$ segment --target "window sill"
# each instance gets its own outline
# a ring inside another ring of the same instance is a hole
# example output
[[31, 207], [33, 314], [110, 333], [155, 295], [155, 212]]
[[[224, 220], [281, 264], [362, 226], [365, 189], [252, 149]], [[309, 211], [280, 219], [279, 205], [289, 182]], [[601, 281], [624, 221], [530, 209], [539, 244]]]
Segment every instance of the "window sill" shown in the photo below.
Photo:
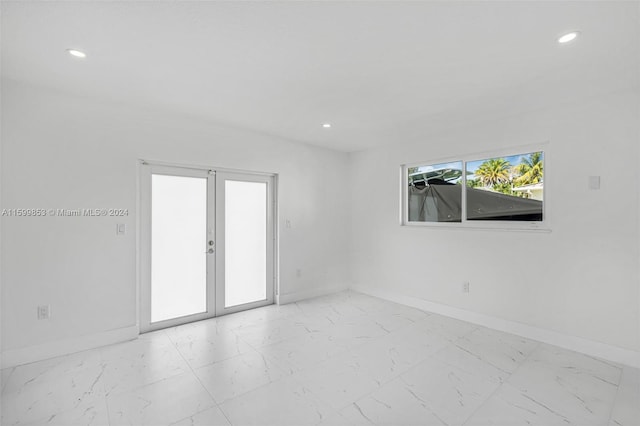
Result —
[[541, 224], [528, 224], [523, 226], [523, 224], [501, 223], [481, 223], [457, 222], [453, 223], [441, 222], [411, 222], [407, 223], [401, 223], [400, 226], [404, 228], [445, 229], [470, 230], [489, 231], [522, 232], [547, 233], [553, 232], [549, 225], [545, 223]]

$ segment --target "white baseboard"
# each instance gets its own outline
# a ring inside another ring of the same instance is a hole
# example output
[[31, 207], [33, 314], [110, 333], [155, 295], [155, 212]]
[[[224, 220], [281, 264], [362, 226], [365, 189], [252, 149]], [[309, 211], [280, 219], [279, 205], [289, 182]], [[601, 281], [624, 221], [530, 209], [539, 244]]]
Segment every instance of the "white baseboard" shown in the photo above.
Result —
[[360, 286], [351, 286], [352, 290], [397, 303], [413, 307], [425, 311], [435, 313], [501, 331], [506, 332], [578, 352], [636, 368], [640, 368], [640, 352], [622, 348], [533, 326], [522, 323], [507, 320], [454, 307], [418, 298]]
[[339, 285], [335, 286], [317, 288], [284, 294], [276, 296], [278, 305], [282, 305], [297, 302], [297, 301], [312, 298], [326, 295], [346, 290], [349, 288], [347, 285]]
[[[139, 327], [135, 325], [128, 327], [78, 337], [70, 338], [22, 348], [3, 351], [0, 357], [0, 369], [8, 368], [78, 352], [125, 341], [136, 339], [139, 334]], [[342, 291], [348, 289], [347, 285], [324, 287], [284, 294], [276, 296], [278, 304], [286, 304], [310, 298], [317, 297]]]
[[22, 348], [9, 350], [2, 352], [0, 366], [3, 369], [56, 357], [125, 341], [136, 339], [139, 334], [139, 328], [136, 324], [128, 327], [77, 337], [59, 340]]

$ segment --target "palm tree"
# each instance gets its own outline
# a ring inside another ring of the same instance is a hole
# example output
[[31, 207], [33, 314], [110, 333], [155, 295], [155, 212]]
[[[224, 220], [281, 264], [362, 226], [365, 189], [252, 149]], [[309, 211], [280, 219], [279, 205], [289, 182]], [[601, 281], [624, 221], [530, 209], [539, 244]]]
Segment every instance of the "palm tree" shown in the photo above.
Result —
[[509, 182], [510, 178], [509, 167], [510, 169], [510, 164], [505, 158], [493, 158], [483, 162], [473, 174], [481, 181], [484, 186], [492, 187], [498, 184]]
[[515, 183], [520, 186], [539, 183], [543, 181], [543, 169], [542, 152], [535, 152], [526, 157], [522, 158], [521, 163], [517, 166], [519, 177], [515, 179]]
[[481, 186], [482, 186], [480, 179], [466, 179], [467, 187], [474, 188]]

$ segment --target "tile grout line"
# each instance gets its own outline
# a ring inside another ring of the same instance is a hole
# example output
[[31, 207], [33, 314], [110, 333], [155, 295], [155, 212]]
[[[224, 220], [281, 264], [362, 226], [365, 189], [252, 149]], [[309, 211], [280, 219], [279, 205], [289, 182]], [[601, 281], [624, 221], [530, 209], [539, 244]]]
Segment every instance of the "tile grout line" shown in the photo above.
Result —
[[[216, 406], [231, 425], [233, 425], [229, 418], [203, 383], [189, 362], [184, 357], [173, 340], [169, 337], [170, 342], [173, 345], [189, 367], [194, 375], [210, 396]], [[283, 379], [287, 376], [292, 377], [294, 373], [293, 370], [289, 373], [279, 366], [274, 363], [273, 367], [284, 375], [283, 377], [273, 381], [270, 381], [255, 388], [241, 393], [226, 400], [224, 402], [230, 401], [262, 388]], [[269, 345], [262, 346], [258, 348], [248, 342], [235, 332], [234, 329], [226, 329], [230, 332], [237, 338], [243, 342], [254, 352], [264, 359], [264, 354], [258, 349]], [[210, 363], [198, 368], [203, 368], [209, 366], [251, 353], [249, 352], [245, 352], [247, 353], [237, 355], [221, 360]], [[272, 343], [273, 344], [277, 344], [290, 339], [284, 339], [284, 340]], [[278, 320], [285, 319], [283, 318], [275, 318]], [[301, 383], [294, 379], [299, 384], [303, 386]], [[294, 339], [295, 337], [289, 338]]]
[[[141, 384], [137, 384], [129, 388], [121, 389], [115, 392], [108, 390], [105, 386], [105, 397], [112, 396], [120, 396], [124, 394], [134, 392], [146, 387], [157, 384], [161, 382], [175, 378], [181, 375], [186, 373], [186, 371], [182, 373], [178, 373], [165, 377], [146, 383]], [[130, 343], [131, 342], [140, 342], [146, 339], [139, 340], [117, 343], [112, 346]], [[175, 348], [173, 343], [169, 337], [169, 344], [176, 349], [181, 358], [183, 358], [181, 353]], [[156, 330], [152, 333], [157, 333], [165, 330]], [[105, 364], [109, 362], [101, 358], [101, 359]], [[102, 358], [102, 354], [101, 350], [99, 354]]]
[[106, 394], [106, 390], [105, 388], [105, 393], [104, 400], [106, 408], [107, 420], [108, 425], [113, 426], [117, 426], [112, 423], [111, 418], [109, 407], [108, 399]]
[[[517, 367], [517, 368], [513, 370], [497, 388], [479, 405], [477, 409], [472, 412], [462, 424], [462, 426], [466, 425], [473, 417], [491, 398], [497, 394], [497, 393], [517, 371], [521, 369], [521, 368], [530, 358], [539, 347], [541, 343], [537, 341], [533, 340], [532, 341], [536, 342], [536, 345]], [[516, 388], [520, 393], [522, 393], [520, 389]]]
[[[198, 381], [211, 397], [214, 403], [231, 426], [233, 424], [204, 384], [196, 373], [192, 365], [188, 362], [171, 337], [167, 334], [169, 340], [174, 347], [185, 362]], [[232, 329], [225, 329], [228, 331], [244, 343], [254, 352], [259, 355], [264, 359], [264, 354], [257, 348], [245, 340]], [[224, 402], [230, 401], [266, 386], [286, 377], [284, 377], [274, 381], [270, 381], [253, 389], [244, 392], [226, 400]], [[220, 360], [204, 365], [198, 368], [203, 368], [209, 366], [251, 353], [247, 352], [245, 353], [240, 353], [234, 356]], [[292, 370], [290, 375], [282, 368], [275, 364], [272, 366], [278, 371], [284, 374], [284, 376], [292, 377], [294, 373]], [[295, 337], [272, 343], [273, 344], [277, 344], [287, 340], [294, 339]], [[278, 320], [287, 319], [285, 318], [274, 318]], [[206, 409], [196, 413], [197, 414], [206, 410]], [[186, 417], [179, 421], [183, 420], [190, 417]], [[294, 380], [301, 385], [298, 381], [294, 379]], [[269, 345], [259, 347], [261, 348]]]
[[[334, 410], [335, 413], [343, 417], [340, 412], [346, 408], [371, 395], [386, 385], [397, 379], [401, 380], [400, 376], [411, 370], [424, 361], [433, 355], [432, 353], [414, 365], [382, 382], [378, 382], [372, 374], [373, 380], [379, 383], [378, 387], [357, 398], [356, 400], [349, 403]], [[368, 342], [352, 347], [346, 347], [345, 350], [339, 353], [342, 354], [348, 352], [352, 355], [357, 356], [357, 354], [353, 352], [353, 349], [373, 342], [390, 335], [394, 332], [406, 327], [408, 327], [413, 324], [406, 324], [382, 336], [377, 337]], [[332, 357], [329, 358], [317, 364], [325, 363], [330, 360]], [[426, 313], [428, 317], [432, 314], [425, 311], [421, 311]], [[316, 397], [323, 401], [325, 401], [317, 396]], [[366, 316], [371, 315], [368, 312]], [[311, 367], [307, 367], [306, 371]], [[331, 405], [329, 403], [325, 402], [326, 404]]]
[[620, 386], [622, 383], [623, 378], [624, 374], [624, 367], [622, 367], [620, 372], [620, 379], [616, 387], [616, 391], [614, 399], [609, 412], [608, 419], [607, 417], [608, 424], [612, 424], [613, 417], [614, 411], [620, 392]]
[[[196, 374], [194, 369], [182, 353], [178, 348], [176, 344], [166, 331], [164, 331], [172, 345], [189, 368], [191, 372], [201, 386], [210, 397], [216, 407], [224, 417], [227, 420], [228, 424], [234, 426], [230, 420], [224, 412], [211, 393], [208, 389], [202, 382], [199, 376]], [[190, 416], [181, 419], [174, 423], [190, 418], [211, 408], [209, 407], [195, 413]]]
[[[104, 396], [103, 396], [106, 409], [107, 421], [108, 425], [110, 426], [114, 426], [111, 417], [108, 400], [108, 394], [107, 390], [106, 385], [103, 380], [102, 387], [103, 385]], [[102, 352], [103, 348], [99, 348], [98, 353], [99, 358], [102, 365], [106, 372], [106, 368], [107, 362], [104, 358]]]
[[[315, 394], [312, 390], [308, 389], [307, 385], [298, 378], [296, 374], [310, 369], [314, 367], [308, 367], [298, 371], [291, 370], [291, 374], [286, 375], [292, 380], [305, 389], [306, 389], [319, 400], [331, 408], [331, 414], [336, 414], [341, 416], [340, 411], [357, 401], [354, 401], [342, 407], [334, 408], [322, 398]], [[339, 354], [349, 353], [353, 354], [353, 347], [343, 347], [344, 350], [316, 364], [322, 364], [327, 362]], [[261, 348], [281, 343], [285, 341], [294, 339], [298, 337], [294, 337], [267, 345], [264, 345], [257, 348], [247, 342], [250, 347], [262, 356], [264, 356], [260, 350]], [[375, 389], [365, 395], [358, 398], [358, 400], [367, 396], [379, 389], [384, 385], [396, 379], [399, 375], [404, 373], [399, 373], [399, 374], [382, 383]], [[241, 396], [257, 390], [269, 385], [275, 382], [269, 382], [242, 394], [229, 399], [232, 400]], [[371, 340], [372, 341], [384, 338], [393, 332], [387, 332], [386, 334], [377, 337]], [[365, 312], [357, 317], [370, 317], [371, 313], [367, 312]], [[404, 325], [393, 331], [395, 331], [411, 325], [411, 323]], [[275, 365], [276, 369], [283, 371], [281, 367]], [[361, 344], [363, 345], [371, 342], [366, 342]], [[286, 377], [277, 380], [282, 380], [288, 377]], [[304, 312], [303, 315], [308, 316]], [[426, 313], [428, 317], [430, 314]]]
[[6, 378], [2, 383], [2, 388], [0, 389], [0, 393], [4, 393], [4, 390], [8, 381], [9, 381], [13, 374], [16, 368], [17, 367], [11, 367], [10, 370], [9, 374]]
[[[295, 371], [291, 370], [290, 374], [281, 367], [275, 364], [274, 363], [274, 368], [285, 375], [273, 381], [270, 381], [252, 389], [241, 393], [230, 398], [224, 401], [225, 403], [236, 399], [275, 383], [282, 380], [290, 379], [302, 387], [307, 390], [319, 400], [326, 404], [323, 399], [314, 394], [299, 378], [295, 377]], [[219, 405], [212, 396], [213, 401], [230, 424], [233, 426], [233, 424]], [[254, 352], [264, 358], [264, 354], [250, 344], [243, 340]], [[194, 374], [198, 380], [207, 391], [211, 395], [195, 373]], [[332, 414], [337, 411], [332, 409]], [[281, 342], [276, 342], [272, 344], [277, 344]], [[191, 365], [187, 362], [187, 363], [191, 369]], [[245, 355], [243, 354], [239, 354], [238, 356]], [[238, 338], [242, 339], [239, 335]], [[211, 365], [216, 363], [212, 363]]]

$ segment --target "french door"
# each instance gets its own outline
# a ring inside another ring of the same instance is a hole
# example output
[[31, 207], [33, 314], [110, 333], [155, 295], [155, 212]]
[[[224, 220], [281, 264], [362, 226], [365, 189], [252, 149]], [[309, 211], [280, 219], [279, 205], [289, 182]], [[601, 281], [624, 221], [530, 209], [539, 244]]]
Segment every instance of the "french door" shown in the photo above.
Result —
[[274, 296], [274, 221], [273, 176], [249, 173], [205, 170], [144, 164], [141, 168], [141, 256], [140, 329], [144, 332], [271, 304]]

